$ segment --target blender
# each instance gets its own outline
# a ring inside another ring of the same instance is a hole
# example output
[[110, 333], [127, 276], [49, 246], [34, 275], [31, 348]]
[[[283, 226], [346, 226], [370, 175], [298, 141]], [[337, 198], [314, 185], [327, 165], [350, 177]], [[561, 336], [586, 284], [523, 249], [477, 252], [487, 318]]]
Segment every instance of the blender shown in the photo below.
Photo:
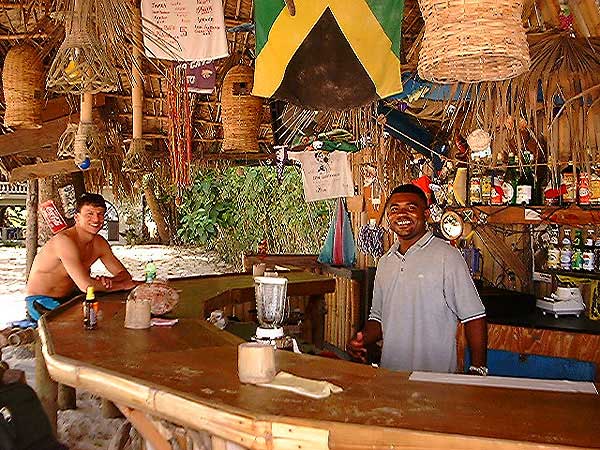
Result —
[[289, 302], [287, 296], [287, 285], [288, 281], [285, 277], [267, 276], [254, 277], [255, 285], [255, 295], [257, 310], [257, 318], [259, 325], [256, 330], [256, 334], [251, 338], [255, 341], [267, 343], [276, 348], [292, 350], [297, 353], [301, 353], [295, 339], [284, 334], [283, 325], [287, 319], [289, 314]]

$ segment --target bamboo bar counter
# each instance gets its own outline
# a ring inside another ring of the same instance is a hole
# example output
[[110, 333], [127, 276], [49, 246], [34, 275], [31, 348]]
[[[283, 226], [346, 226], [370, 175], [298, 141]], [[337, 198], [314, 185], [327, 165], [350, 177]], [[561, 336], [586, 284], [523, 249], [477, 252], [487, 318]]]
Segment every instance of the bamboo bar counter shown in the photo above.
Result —
[[[81, 304], [77, 299], [46, 315], [40, 322], [42, 348], [50, 376], [56, 381], [85, 390], [114, 401], [139, 431], [153, 422], [149, 418], [160, 418], [191, 430], [206, 430], [223, 449], [223, 440], [253, 449], [442, 449], [471, 449], [600, 448], [600, 400], [597, 395], [575, 394], [429, 383], [408, 381], [409, 375], [343, 361], [281, 351], [275, 352], [278, 368], [302, 377], [327, 380], [345, 390], [320, 401], [282, 391], [240, 383], [237, 374], [237, 349], [240, 339], [207, 323], [202, 316], [206, 305], [253, 299], [252, 278], [249, 274], [177, 280], [172, 284], [182, 290], [180, 308], [173, 314], [181, 319], [174, 327], [155, 327], [145, 330], [131, 330], [123, 328], [126, 293], [114, 293], [101, 298], [103, 317], [95, 331], [83, 330]], [[290, 280], [288, 291], [290, 295], [322, 295], [333, 290], [334, 279], [308, 273], [285, 274]], [[167, 442], [154, 428], [155, 448], [171, 448]]]

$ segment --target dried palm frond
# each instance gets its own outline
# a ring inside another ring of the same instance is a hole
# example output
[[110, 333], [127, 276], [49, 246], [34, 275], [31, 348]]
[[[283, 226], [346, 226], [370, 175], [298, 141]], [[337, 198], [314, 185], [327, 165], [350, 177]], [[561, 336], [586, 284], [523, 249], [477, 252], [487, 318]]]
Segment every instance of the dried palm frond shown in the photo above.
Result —
[[571, 161], [576, 165], [589, 167], [590, 162], [597, 160], [600, 137], [600, 38], [575, 38], [566, 33], [549, 32], [530, 36], [531, 67], [529, 71], [511, 80], [467, 85], [463, 85], [458, 102], [453, 102], [457, 108], [456, 113], [449, 120], [466, 135], [476, 128], [483, 128], [492, 135], [492, 147], [495, 159], [499, 152], [510, 148], [523, 149], [527, 141], [534, 139], [537, 148], [535, 156], [537, 161], [547, 161], [556, 174], [559, 167]]

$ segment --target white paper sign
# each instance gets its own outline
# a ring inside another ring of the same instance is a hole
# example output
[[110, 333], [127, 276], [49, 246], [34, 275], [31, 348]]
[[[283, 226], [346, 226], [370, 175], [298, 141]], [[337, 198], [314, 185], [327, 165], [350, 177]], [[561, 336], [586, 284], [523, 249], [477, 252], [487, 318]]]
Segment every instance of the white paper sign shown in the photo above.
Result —
[[162, 59], [185, 61], [208, 61], [228, 56], [228, 49], [223, 9], [221, 0], [142, 0], [142, 17], [159, 27], [162, 31], [160, 37], [169, 43], [171, 53], [160, 48], [148, 38], [144, 38], [147, 56]]

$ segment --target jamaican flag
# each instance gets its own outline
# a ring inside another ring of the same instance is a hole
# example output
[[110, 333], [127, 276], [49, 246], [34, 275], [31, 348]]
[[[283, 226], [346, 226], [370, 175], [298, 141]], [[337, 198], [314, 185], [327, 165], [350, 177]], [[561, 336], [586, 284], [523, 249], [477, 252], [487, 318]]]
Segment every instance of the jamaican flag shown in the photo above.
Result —
[[292, 17], [283, 0], [255, 0], [256, 48], [255, 76], [253, 94], [257, 96], [278, 98], [299, 106], [317, 110], [342, 109], [365, 105], [377, 99], [393, 95], [402, 91], [400, 68], [400, 54], [401, 28], [404, 0], [295, 0], [296, 12]]

